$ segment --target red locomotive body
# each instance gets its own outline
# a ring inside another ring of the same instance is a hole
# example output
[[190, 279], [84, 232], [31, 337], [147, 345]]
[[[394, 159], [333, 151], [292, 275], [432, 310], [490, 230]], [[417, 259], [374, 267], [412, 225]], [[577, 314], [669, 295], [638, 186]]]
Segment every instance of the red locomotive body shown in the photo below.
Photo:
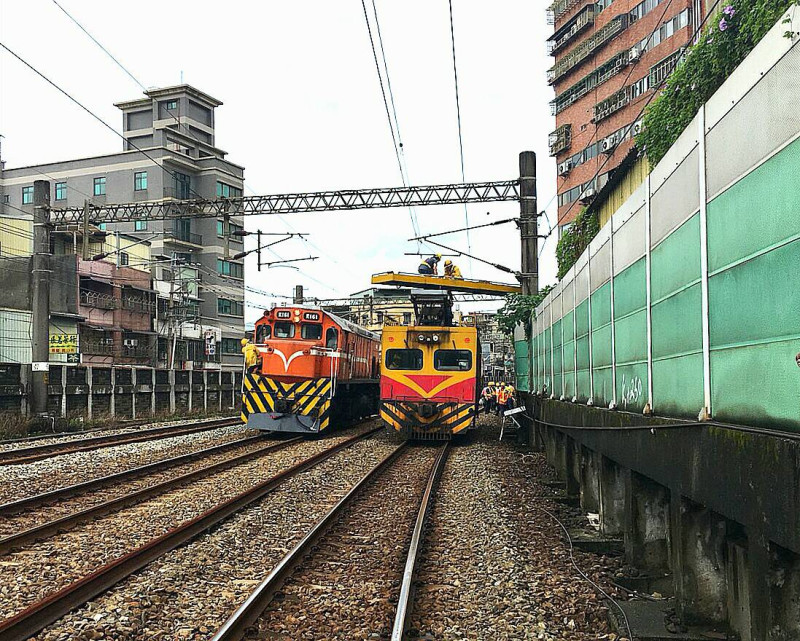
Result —
[[334, 423], [360, 418], [377, 412], [380, 362], [380, 338], [372, 332], [321, 309], [297, 306], [268, 309], [256, 323], [254, 333], [257, 362], [245, 375], [243, 397], [242, 419], [251, 426], [263, 430], [287, 432], [316, 433], [327, 429], [334, 418]]

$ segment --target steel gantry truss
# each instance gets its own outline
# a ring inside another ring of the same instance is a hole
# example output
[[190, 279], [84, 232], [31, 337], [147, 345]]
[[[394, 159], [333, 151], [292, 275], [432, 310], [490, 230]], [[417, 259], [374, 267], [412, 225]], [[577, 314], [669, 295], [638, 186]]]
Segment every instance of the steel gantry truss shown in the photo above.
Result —
[[[517, 180], [424, 186], [360, 189], [270, 195], [234, 198], [180, 200], [170, 199], [133, 203], [90, 205], [92, 223], [107, 223], [188, 218], [214, 218], [218, 217], [350, 210], [508, 201], [518, 201], [520, 197], [519, 186], [521, 182]], [[54, 224], [75, 223], [83, 218], [82, 206], [50, 210], [50, 222]]]

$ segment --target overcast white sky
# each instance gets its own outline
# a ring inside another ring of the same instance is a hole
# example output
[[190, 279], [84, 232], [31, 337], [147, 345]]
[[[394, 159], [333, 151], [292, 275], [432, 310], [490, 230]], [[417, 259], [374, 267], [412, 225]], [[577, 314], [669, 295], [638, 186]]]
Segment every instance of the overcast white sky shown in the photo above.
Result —
[[[94, 0], [59, 0], [64, 7], [146, 86], [170, 86], [183, 80], [225, 102], [217, 111], [217, 145], [229, 153], [228, 159], [246, 167], [246, 194], [393, 186], [401, 183], [360, 0], [165, 1], [141, 0], [133, 4]], [[553, 97], [544, 75], [552, 60], [545, 53], [545, 39], [553, 29], [545, 23], [545, 3], [516, 0], [453, 0], [466, 181], [513, 179], [518, 176], [518, 152], [531, 149], [537, 153], [539, 201], [554, 222], [555, 163], [547, 154], [547, 135], [555, 126], [547, 104]], [[414, 185], [461, 181], [447, 0], [376, 0], [409, 175]], [[311, 214], [246, 219], [248, 230], [283, 231], [289, 223], [296, 231], [310, 232], [313, 246], [293, 240], [276, 247], [281, 258], [320, 255], [320, 260], [298, 264], [302, 272], [285, 267], [258, 271], [248, 262], [247, 286], [289, 296], [294, 285], [303, 283], [309, 296], [337, 298], [368, 287], [370, 274], [386, 270], [415, 271], [418, 260], [403, 253], [416, 250], [408, 209]], [[141, 89], [49, 0], [0, 0], [0, 40], [69, 92], [106, 121], [121, 130], [121, 114], [111, 103], [140, 96]], [[0, 131], [7, 168], [120, 150], [122, 142], [4, 51], [0, 50]], [[518, 270], [520, 249], [517, 230], [511, 224], [471, 232], [472, 254]], [[464, 227], [464, 207], [424, 207], [416, 210], [423, 233]], [[516, 202], [469, 206], [471, 225], [518, 215]], [[510, 276], [480, 262], [457, 259], [467, 277], [507, 281]], [[543, 285], [555, 279], [554, 236], [546, 242], [541, 269]], [[444, 237], [441, 242], [467, 250], [464, 233]], [[248, 292], [248, 303], [267, 306], [270, 300]], [[491, 308], [486, 303], [462, 308]], [[247, 319], [259, 315], [251, 306]]]

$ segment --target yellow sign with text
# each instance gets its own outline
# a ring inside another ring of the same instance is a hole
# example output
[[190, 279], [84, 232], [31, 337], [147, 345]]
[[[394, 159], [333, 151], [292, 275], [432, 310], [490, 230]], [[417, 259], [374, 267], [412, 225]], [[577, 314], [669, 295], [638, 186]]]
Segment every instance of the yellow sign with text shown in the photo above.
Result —
[[79, 343], [77, 334], [51, 334], [49, 338], [49, 353], [54, 354], [77, 354]]

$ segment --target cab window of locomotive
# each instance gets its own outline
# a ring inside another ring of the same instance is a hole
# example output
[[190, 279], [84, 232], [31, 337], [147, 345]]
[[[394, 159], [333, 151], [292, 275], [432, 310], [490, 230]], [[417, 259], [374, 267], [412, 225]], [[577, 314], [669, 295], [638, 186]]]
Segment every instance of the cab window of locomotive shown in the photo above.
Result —
[[279, 321], [275, 323], [275, 338], [293, 338], [295, 335], [295, 327], [293, 323], [286, 321]]
[[270, 338], [271, 334], [271, 325], [265, 324], [257, 327], [256, 342], [258, 344], [263, 344]]
[[389, 349], [386, 353], [386, 367], [391, 370], [421, 370], [423, 366], [423, 352], [419, 349]]
[[318, 324], [303, 323], [301, 326], [301, 338], [309, 340], [320, 340], [322, 337], [322, 326]]
[[469, 371], [472, 367], [472, 353], [467, 350], [437, 350], [434, 354], [434, 368], [439, 371]]
[[336, 349], [338, 346], [338, 332], [336, 328], [330, 327], [326, 332], [326, 348], [331, 349]]

